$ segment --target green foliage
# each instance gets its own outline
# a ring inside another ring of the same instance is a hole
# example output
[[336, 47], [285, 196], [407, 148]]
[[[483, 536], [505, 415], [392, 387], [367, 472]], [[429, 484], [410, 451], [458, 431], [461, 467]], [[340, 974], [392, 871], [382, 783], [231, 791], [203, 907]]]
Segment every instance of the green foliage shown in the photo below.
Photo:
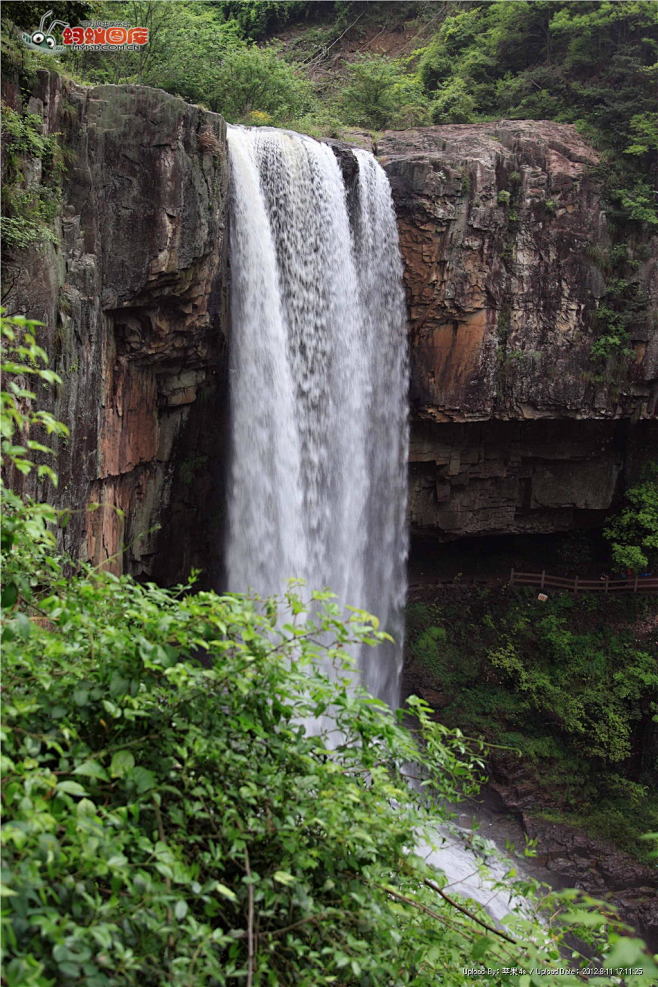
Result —
[[235, 121], [247, 119], [254, 111], [268, 114], [272, 123], [288, 122], [302, 115], [314, 106], [314, 98], [309, 82], [273, 48], [261, 49], [255, 46], [245, 46], [229, 51], [224, 58], [219, 72], [208, 94], [210, 105], [218, 110], [230, 120]]
[[[541, 983], [577, 987], [578, 977], [560, 975], [562, 937], [573, 931], [612, 964], [642, 965], [644, 973], [627, 981], [633, 987], [649, 986], [658, 969], [618, 922], [604, 919], [594, 902], [577, 892], [549, 897], [546, 927], [521, 913], [506, 920], [514, 941], [501, 937], [474, 903], [457, 903], [441, 889], [445, 880], [411, 849], [441, 815], [435, 799], [451, 799], [478, 787], [482, 765], [479, 745], [433, 721], [423, 701], [409, 700], [415, 733], [401, 726], [387, 708], [354, 686], [349, 648], [383, 640], [375, 618], [354, 609], [345, 619], [327, 592], [313, 594], [312, 613], [293, 589], [280, 601], [192, 592], [189, 585], [170, 591], [65, 562], [54, 553], [52, 532], [32, 527], [37, 508], [52, 522], [53, 509], [27, 502], [22, 522], [16, 513], [11, 539], [2, 540], [4, 570], [16, 589], [3, 602], [3, 978], [8, 987], [45, 987], [73, 981], [94, 987], [218, 986], [244, 980], [255, 985], [403, 985], [463, 984], [462, 967], [478, 962], [490, 968], [485, 985], [519, 984], [502, 970], [520, 963], [541, 969]], [[10, 382], [2, 400], [3, 452], [14, 466], [24, 463], [31, 427], [64, 430], [32, 406], [33, 398], [16, 383], [21, 375], [52, 382], [30, 325], [14, 319], [5, 324]], [[407, 785], [408, 764], [415, 764], [424, 781], [415, 791]], [[26, 436], [23, 450], [12, 443], [17, 433]], [[310, 734], [305, 723], [327, 724]]]
[[624, 149], [624, 153], [634, 155], [643, 155], [651, 151], [658, 151], [658, 113], [634, 114], [630, 121], [629, 128], [632, 139], [632, 143]]
[[1, 227], [3, 245], [9, 250], [21, 250], [48, 242], [56, 243], [56, 237], [53, 231], [45, 227], [40, 223], [22, 216], [3, 217]]
[[476, 103], [464, 80], [457, 78], [445, 83], [433, 98], [431, 105], [431, 118], [433, 123], [439, 125], [454, 123], [470, 123], [475, 119]]
[[614, 563], [620, 570], [629, 569], [638, 572], [658, 565], [658, 463], [654, 463], [647, 471], [646, 477], [642, 482], [627, 490], [625, 495], [626, 505], [604, 530], [604, 535], [610, 544]]
[[[68, 429], [43, 410], [33, 410], [33, 404], [36, 400], [36, 394], [25, 386], [30, 379], [50, 385], [62, 382], [61, 378], [53, 371], [47, 368], [48, 357], [44, 349], [37, 344], [35, 332], [40, 323], [17, 316], [1, 318], [2, 350], [2, 373], [6, 390], [0, 391], [1, 429], [1, 445], [3, 460], [21, 473], [29, 474], [35, 466], [25, 455], [29, 451], [50, 452], [46, 446], [29, 436], [30, 430], [37, 428], [48, 434], [68, 435]], [[57, 482], [55, 472], [39, 467], [39, 475], [47, 475], [53, 483]], [[17, 438], [25, 440], [26, 446], [16, 444]]]
[[[29, 113], [23, 114], [4, 104], [2, 110], [2, 134], [5, 160], [3, 196], [2, 245], [10, 251], [23, 249], [33, 245], [56, 240], [51, 224], [59, 210], [61, 199], [60, 191], [56, 184], [61, 166], [61, 156], [56, 136], [43, 134], [43, 122], [38, 115]], [[35, 165], [42, 180], [26, 177], [30, 172], [34, 173]]]
[[624, 3], [592, 2], [575, 4], [569, 0], [530, 0], [453, 5], [434, 37], [421, 54], [419, 72], [427, 93], [442, 107], [446, 101], [461, 105], [461, 119], [442, 116], [437, 109], [434, 122], [463, 122], [494, 117], [548, 119], [576, 123], [603, 148], [610, 152], [624, 179], [617, 187], [610, 183], [610, 196], [615, 195], [628, 221], [657, 223], [656, 201], [644, 175], [657, 164], [655, 96], [658, 58], [658, 9], [655, 4], [630, 0]]
[[[633, 351], [629, 346], [631, 339], [631, 333], [646, 317], [647, 299], [637, 283], [625, 277], [613, 276], [608, 279], [606, 291], [601, 299], [594, 315], [593, 324], [597, 337], [591, 347], [591, 354], [595, 361], [604, 362], [613, 357], [632, 357]], [[618, 244], [610, 261], [613, 267], [613, 272], [630, 268], [624, 246]]]
[[414, 655], [424, 667], [432, 671], [440, 671], [441, 664], [438, 660], [438, 655], [446, 656], [448, 651], [447, 632], [442, 626], [431, 625], [420, 633], [414, 642], [413, 649]]
[[349, 65], [347, 72], [347, 81], [342, 94], [341, 105], [345, 121], [350, 124], [376, 129], [408, 127], [428, 122], [428, 104], [418, 80], [405, 72], [401, 63], [382, 56], [362, 56]]
[[43, 122], [40, 116], [30, 113], [22, 114], [3, 103], [2, 112], [2, 133], [8, 160], [9, 167], [16, 170], [19, 164], [17, 156], [27, 155], [47, 161], [55, 155], [57, 146], [56, 141], [52, 136], [43, 135]]
[[2, 14], [3, 20], [8, 20], [26, 30], [33, 30], [37, 28], [44, 13], [48, 10], [52, 10], [52, 17], [48, 17], [48, 23], [55, 19], [74, 25], [91, 16], [94, 4], [86, 2], [53, 2], [46, 5], [42, 2], [31, 2], [31, 0], [5, 0], [2, 7]]
[[103, 53], [80, 53], [71, 56], [81, 74], [91, 82], [136, 82], [164, 89], [194, 103], [200, 103], [224, 115], [229, 122], [243, 122], [252, 112], [267, 114], [267, 122], [281, 125], [307, 112], [315, 103], [309, 81], [273, 47], [260, 48], [244, 39], [237, 21], [224, 19], [216, 5], [198, 2], [165, 4], [147, 0], [133, 2], [100, 4], [98, 14], [101, 18], [126, 20], [150, 28], [150, 43], [140, 51], [122, 53], [121, 57], [110, 59]]
[[[3, 354], [1, 368], [4, 388], [0, 393], [0, 443], [4, 474], [27, 476], [33, 472], [40, 478], [56, 483], [58, 478], [48, 462], [34, 463], [32, 456], [46, 457], [52, 453], [45, 443], [49, 435], [68, 436], [68, 429], [45, 411], [35, 408], [37, 396], [31, 385], [60, 383], [60, 377], [47, 367], [47, 354], [36, 342], [35, 332], [38, 324], [20, 317], [1, 317], [0, 321]], [[13, 606], [19, 596], [29, 600], [33, 586], [54, 573], [52, 554], [55, 544], [53, 529], [58, 515], [49, 505], [35, 502], [28, 498], [21, 498], [6, 486], [4, 476], [0, 481], [0, 504], [2, 508], [2, 551], [7, 554], [3, 568], [2, 607]]]
[[637, 178], [629, 188], [613, 188], [610, 193], [612, 197], [620, 206], [623, 214], [632, 220], [654, 226], [658, 225], [658, 215], [655, 204], [655, 193], [652, 187], [647, 182]]
[[[11, 959], [5, 967], [9, 985], [75, 978], [90, 984], [224, 984], [245, 973], [254, 941], [259, 949], [252, 965], [258, 982], [327, 983], [340, 974], [381, 982], [384, 970], [395, 970], [398, 982], [412, 982], [408, 972], [418, 968], [422, 938], [413, 920], [407, 930], [386, 886], [416, 895], [423, 865], [405, 852], [413, 817], [402, 775], [403, 761], [417, 755], [412, 742], [375, 703], [350, 693], [346, 679], [335, 686], [309, 669], [316, 635], [329, 634], [336, 642], [324, 653], [341, 667], [348, 641], [379, 636], [360, 614], [344, 625], [331, 605], [310, 622], [293, 594], [277, 610], [285, 628], [274, 630], [274, 603], [265, 617], [252, 600], [169, 593], [100, 574], [73, 580], [55, 579], [39, 602], [43, 625], [18, 611], [5, 625], [6, 744], [5, 858], [10, 912], [5, 937]], [[305, 735], [303, 719], [328, 713], [330, 703], [343, 739], [333, 752], [326, 738]], [[458, 764], [443, 742], [441, 748], [447, 768]]]
[[[653, 656], [637, 649], [629, 663], [626, 643], [614, 637], [607, 647], [604, 634], [578, 634], [568, 627], [566, 617], [551, 614], [536, 621], [531, 633], [524, 627], [522, 637], [540, 638], [541, 659], [528, 664], [523, 643], [517, 644], [519, 634], [487, 652], [488, 664], [500, 674], [496, 678], [522, 698], [520, 709], [543, 719], [550, 717], [576, 748], [589, 756], [613, 763], [625, 760], [630, 755], [634, 713], [638, 714], [640, 697], [648, 696], [658, 700], [658, 673]], [[614, 671], [610, 656], [616, 665], [620, 658], [625, 659], [623, 671]]]
[[[421, 669], [424, 682], [445, 697], [441, 720], [482, 734], [487, 740], [519, 750], [540, 794], [538, 800], [596, 833], [612, 838], [641, 857], [645, 847], [637, 842], [644, 829], [654, 829], [658, 805], [655, 796], [658, 766], [640, 750], [658, 710], [658, 674], [655, 651], [650, 639], [638, 640], [634, 622], [648, 604], [641, 597], [630, 600], [617, 597], [551, 595], [547, 603], [538, 604], [534, 593], [503, 594], [486, 591], [449, 603], [409, 607], [407, 650], [412, 669]], [[629, 800], [634, 804], [633, 815], [628, 813]]]
[[317, 14], [317, 4], [306, 0], [256, 0], [224, 0], [213, 5], [226, 21], [234, 20], [239, 26], [242, 33], [246, 38], [256, 41], [261, 40], [277, 28], [282, 27], [292, 21], [297, 23]]

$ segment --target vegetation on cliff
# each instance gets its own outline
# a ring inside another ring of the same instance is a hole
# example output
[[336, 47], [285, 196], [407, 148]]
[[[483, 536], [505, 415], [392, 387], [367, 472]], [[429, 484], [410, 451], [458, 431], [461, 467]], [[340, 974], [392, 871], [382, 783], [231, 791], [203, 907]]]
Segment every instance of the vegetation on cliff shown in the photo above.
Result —
[[[441, 888], [444, 880], [410, 849], [437, 818], [436, 798], [453, 798], [480, 783], [480, 747], [431, 720], [425, 703], [411, 699], [414, 733], [396, 723], [389, 710], [350, 684], [349, 644], [382, 640], [374, 619], [358, 611], [342, 617], [328, 594], [319, 594], [311, 617], [296, 594], [270, 601], [144, 586], [57, 556], [53, 527], [67, 517], [46, 504], [19, 497], [3, 485], [3, 634], [4, 978], [9, 987], [47, 987], [57, 983], [219, 985], [233, 982], [358, 985], [463, 983], [463, 968], [479, 963], [492, 969], [482, 983], [530, 983], [504, 969], [538, 967], [537, 983], [576, 984], [579, 977], [550, 974], [561, 961], [564, 934], [575, 931], [610, 966], [643, 967], [628, 983], [649, 985], [658, 971], [637, 939], [578, 892], [551, 897], [546, 927], [520, 912], [510, 917], [507, 932], [497, 931], [474, 903], [458, 902]], [[41, 433], [64, 428], [37, 408], [36, 388], [56, 382], [29, 322], [5, 319], [6, 389], [2, 395], [2, 443], [5, 468], [52, 478], [49, 468], [34, 461], [49, 454]], [[425, 780], [417, 793], [407, 787], [408, 764], [415, 763]], [[308, 734], [303, 723], [326, 716], [334, 726]], [[572, 967], [589, 961], [570, 950]], [[333, 664], [336, 678], [317, 669]]]
[[[253, 112], [268, 114], [276, 125], [291, 123], [303, 107], [322, 118], [329, 105], [335, 121], [376, 128], [396, 126], [401, 113], [417, 124], [465, 123], [495, 118], [546, 119], [577, 123], [601, 145], [625, 156], [626, 166], [650, 167], [658, 156], [658, 115], [655, 110], [656, 59], [658, 55], [658, 10], [650, 0], [630, 0], [624, 3], [589, 0], [576, 5], [568, 0], [477, 0], [398, 3], [328, 2], [259, 2], [239, 0], [163, 4], [149, 0], [95, 3], [51, 4], [57, 17], [123, 20], [150, 27], [150, 43], [141, 50], [110, 58], [104, 53], [83, 52], [61, 62], [94, 82], [135, 82], [162, 87], [191, 101], [200, 100], [236, 123]], [[6, 3], [2, 12], [5, 26], [16, 20], [25, 30], [38, 15], [41, 5]], [[399, 57], [378, 52], [375, 35], [400, 32], [404, 40]], [[651, 220], [652, 189], [646, 186], [647, 203], [638, 185], [635, 218]], [[225, 81], [233, 77], [237, 92], [231, 92]]]
[[[590, 0], [577, 4], [564, 0], [436, 2], [402, 4], [346, 2], [324, 3], [247, 3], [167, 5], [174, 9], [157, 15], [149, 3], [99, 5], [99, 12], [110, 14], [123, 7], [127, 16], [154, 19], [156, 47], [140, 56], [149, 65], [122, 67], [140, 79], [203, 101], [233, 121], [244, 119], [290, 125], [305, 114], [310, 125], [338, 129], [345, 124], [362, 128], [408, 127], [417, 124], [465, 123], [490, 119], [545, 119], [575, 123], [607, 153], [606, 174], [615, 208], [629, 219], [656, 225], [658, 214], [649, 175], [658, 162], [658, 115], [655, 107], [658, 55], [658, 10], [654, 3], [635, 0], [623, 4]], [[371, 50], [371, 35], [405, 27], [410, 38], [398, 58]], [[297, 43], [282, 51], [273, 41], [278, 31], [296, 26], [306, 29], [309, 45]], [[320, 69], [345, 34], [363, 41], [321, 74]], [[190, 72], [189, 47], [199, 78]], [[307, 23], [319, 20], [326, 25], [323, 31]], [[197, 58], [213, 48], [213, 59]], [[178, 62], [187, 68], [182, 74], [174, 69]], [[233, 80], [233, 90], [223, 80]]]
[[[565, 2], [540, 2], [528, 3], [467, 3], [445, 20], [419, 60], [419, 72], [427, 91], [440, 100], [433, 110], [435, 122], [467, 122], [485, 117], [547, 119], [578, 124], [596, 143], [620, 156], [619, 168], [633, 178], [634, 185], [626, 193], [628, 212], [634, 219], [658, 222], [652, 207], [652, 194], [642, 175], [658, 158], [658, 115], [655, 110], [656, 61], [658, 54], [658, 11], [653, 3]], [[619, 202], [624, 193], [617, 191]]]
[[[59, 185], [62, 161], [61, 149], [56, 136], [43, 135], [43, 124], [39, 114], [21, 113], [3, 104], [2, 111], [3, 173], [3, 198], [2, 247], [10, 253], [48, 241], [55, 242], [52, 222], [59, 209], [61, 196]], [[32, 177], [26, 176], [29, 169]]]
[[642, 481], [626, 491], [624, 508], [612, 519], [603, 533], [610, 543], [614, 562], [619, 568], [632, 570], [637, 572], [658, 565], [658, 462], [653, 462], [646, 470]]
[[[650, 176], [658, 164], [658, 115], [655, 110], [658, 52], [658, 7], [647, 0], [620, 3], [591, 0], [576, 4], [567, 0], [477, 0], [398, 3], [328, 2], [256, 2], [248, 1], [161, 3], [154, 0], [98, 1], [53, 4], [54, 16], [77, 22], [84, 19], [119, 20], [149, 27], [150, 41], [142, 50], [118, 53], [68, 52], [59, 58], [29, 50], [13, 36], [14, 21], [26, 30], [39, 17], [40, 4], [3, 4], [3, 41], [6, 71], [16, 70], [24, 85], [38, 65], [51, 66], [82, 81], [96, 83], [137, 83], [161, 88], [223, 114], [229, 122], [289, 127], [316, 135], [344, 136], [348, 128], [379, 130], [419, 125], [475, 122], [499, 118], [544, 119], [573, 123], [603, 152], [601, 170], [616, 249], [598, 319], [599, 336], [592, 353], [595, 363], [629, 356], [627, 322], [641, 317], [647, 300], [638, 296], [636, 272], [639, 261], [628, 241], [640, 227], [650, 231], [658, 222], [656, 196]], [[49, 192], [35, 192], [34, 182], [29, 191], [19, 185], [8, 201], [9, 215], [6, 236], [19, 247], [42, 237], [53, 207]]]
[[[462, 967], [481, 963], [494, 968], [560, 965], [563, 931], [577, 927], [608, 966], [642, 965], [644, 974], [628, 983], [653, 983], [658, 971], [613, 920], [599, 941], [604, 919], [589, 903], [556, 913], [546, 935], [519, 915], [510, 923], [514, 944], [483, 924], [488, 919], [471, 904], [463, 912], [428, 882], [437, 878], [408, 849], [429, 817], [427, 802], [408, 792], [401, 767], [411, 759], [424, 766], [436, 794], [454, 798], [479, 775], [478, 755], [461, 735], [432, 722], [416, 702], [417, 736], [407, 733], [371, 699], [310, 672], [314, 656], [328, 654], [310, 635], [332, 633], [329, 657], [342, 668], [349, 640], [379, 637], [366, 614], [344, 621], [325, 596], [321, 613], [308, 623], [296, 595], [269, 603], [264, 616], [259, 601], [145, 587], [92, 570], [57, 555], [52, 529], [67, 518], [44, 503], [23, 500], [4, 488], [4, 648], [6, 695], [6, 972], [8, 987], [73, 982], [96, 984], [306, 983], [373, 984], [402, 983], [463, 983]], [[617, 219], [617, 239], [658, 223], [649, 175], [657, 154], [655, 109], [656, 7], [649, 3], [193, 3], [69, 3], [60, 17], [125, 19], [152, 27], [150, 48], [113, 59], [87, 53], [56, 60], [7, 41], [11, 67], [27, 93], [34, 68], [44, 64], [93, 82], [136, 82], [156, 86], [212, 107], [234, 122], [286, 125], [317, 134], [488, 119], [499, 115], [572, 121], [603, 149], [610, 216]], [[558, 811], [638, 851], [637, 835], [655, 827], [654, 768], [639, 752], [658, 702], [654, 656], [630, 631], [627, 616], [606, 603], [606, 635], [596, 601], [553, 600], [534, 621], [526, 597], [500, 609], [483, 596], [472, 615], [443, 606], [411, 612], [413, 656], [447, 693], [446, 720], [517, 748], [558, 799]], [[58, 141], [43, 134], [40, 118], [11, 109], [3, 115], [7, 167], [3, 240], [11, 252], [47, 241], [58, 206]], [[11, 470], [53, 478], [41, 432], [30, 438], [26, 426], [61, 432], [60, 426], [37, 410], [25, 378], [53, 380], [29, 327], [9, 326], [10, 383], [3, 399], [3, 449]], [[608, 282], [597, 316], [601, 332], [593, 358], [625, 353], [628, 324], [645, 309], [633, 279], [640, 260], [632, 245], [606, 258]], [[628, 509], [608, 527], [618, 565], [649, 565], [657, 543], [646, 518], [655, 518], [655, 483], [630, 491]], [[370, 41], [390, 9], [400, 23], [416, 18], [418, 42], [396, 55], [372, 53]], [[306, 737], [300, 723], [332, 710], [343, 733], [338, 749], [324, 736]], [[363, 50], [330, 65], [330, 53], [349, 31], [363, 31]], [[29, 27], [45, 4], [6, 4], [2, 13]], [[482, 983], [530, 983], [500, 973]], [[291, 617], [279, 633], [273, 617], [288, 607]]]
[[645, 859], [650, 851], [644, 835], [658, 829], [658, 733], [658, 673], [651, 598], [633, 595], [624, 596], [553, 594], [543, 604], [530, 589], [466, 589], [435, 603], [411, 604], [408, 615], [408, 652], [412, 682], [419, 677], [441, 696], [440, 718], [508, 749], [493, 753], [500, 775], [530, 781], [535, 793], [527, 811], [549, 813], [578, 824]]

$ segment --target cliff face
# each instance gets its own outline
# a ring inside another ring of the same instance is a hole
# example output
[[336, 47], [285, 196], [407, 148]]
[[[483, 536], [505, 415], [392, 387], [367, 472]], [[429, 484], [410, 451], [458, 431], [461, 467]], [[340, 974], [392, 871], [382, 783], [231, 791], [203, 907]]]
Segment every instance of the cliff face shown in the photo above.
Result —
[[383, 135], [376, 150], [389, 176], [398, 214], [410, 322], [412, 432], [411, 455], [411, 525], [446, 539], [466, 534], [561, 530], [598, 520], [645, 455], [658, 448], [658, 432], [651, 422], [658, 398], [658, 243], [628, 243], [638, 295], [645, 300], [630, 333], [631, 360], [595, 360], [591, 349], [603, 331], [595, 316], [607, 289], [604, 267], [611, 246], [599, 183], [593, 174], [599, 158], [571, 126], [545, 122], [506, 122], [438, 127]]
[[599, 185], [591, 173], [599, 158], [571, 126], [545, 122], [505, 122], [441, 127], [384, 135], [376, 149], [390, 179], [397, 208], [409, 304], [412, 363], [412, 399], [418, 416], [440, 421], [503, 419], [645, 417], [653, 415], [658, 397], [658, 341], [649, 321], [658, 314], [657, 241], [639, 250], [637, 281], [650, 296], [649, 307], [632, 328], [633, 365], [627, 376], [593, 361], [591, 351], [598, 334], [593, 317], [607, 286], [601, 265], [610, 245]]
[[[658, 442], [655, 414], [658, 384], [656, 243], [629, 243], [638, 286], [648, 300], [632, 328], [633, 358], [626, 369], [592, 360], [596, 310], [607, 289], [603, 269], [610, 242], [595, 166], [597, 157], [570, 126], [541, 122], [500, 122], [384, 134], [376, 150], [390, 178], [398, 216], [409, 308], [412, 422], [410, 503], [412, 527], [440, 539], [467, 535], [561, 530], [598, 521]], [[174, 582], [195, 565], [204, 568], [208, 582], [217, 583], [222, 523], [228, 318], [226, 238], [228, 171], [224, 120], [160, 91], [130, 86], [80, 87], [42, 71], [29, 97], [7, 82], [3, 98], [43, 118], [45, 132], [59, 134], [65, 159], [57, 242], [5, 259], [8, 309], [43, 321], [52, 361], [64, 380], [51, 409], [72, 428], [71, 440], [59, 448], [59, 504], [77, 508], [64, 535], [66, 550], [98, 563], [111, 557], [113, 567]], [[331, 142], [340, 161], [352, 196], [356, 163], [347, 145]]]
[[[47, 348], [64, 383], [54, 401], [54, 413], [71, 427], [71, 440], [58, 451], [59, 502], [78, 508], [64, 536], [68, 551], [97, 562], [111, 558], [113, 568], [177, 579], [199, 561], [220, 520], [219, 470], [214, 471], [223, 421], [223, 352], [226, 332], [225, 220], [228, 176], [224, 122], [221, 118], [160, 91], [133, 86], [82, 88], [42, 71], [25, 108], [43, 117], [45, 133], [59, 133], [66, 163], [57, 243], [7, 260], [10, 309], [44, 322]], [[9, 85], [4, 97], [15, 106], [21, 102], [18, 89]], [[217, 506], [212, 517], [207, 514], [209, 498]], [[88, 504], [101, 504], [89, 514]]]

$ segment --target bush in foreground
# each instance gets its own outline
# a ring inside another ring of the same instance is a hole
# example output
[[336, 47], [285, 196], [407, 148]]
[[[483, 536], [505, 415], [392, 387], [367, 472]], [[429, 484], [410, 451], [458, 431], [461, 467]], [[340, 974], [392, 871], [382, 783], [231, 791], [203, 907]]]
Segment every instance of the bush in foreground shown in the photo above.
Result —
[[[546, 926], [517, 913], [502, 932], [475, 905], [457, 901], [443, 890], [444, 879], [412, 851], [438, 814], [435, 798], [452, 798], [478, 784], [481, 764], [465, 737], [431, 721], [422, 702], [411, 700], [416, 732], [401, 727], [385, 707], [352, 685], [347, 651], [353, 644], [381, 641], [374, 618], [354, 610], [345, 620], [327, 594], [316, 594], [311, 615], [293, 592], [281, 601], [166, 590], [65, 562], [54, 552], [53, 510], [3, 490], [8, 522], [5, 529], [4, 666], [4, 982], [10, 987], [49, 987], [62, 984], [193, 987], [226, 985], [461, 985], [468, 980], [462, 968], [482, 964], [493, 972], [478, 979], [484, 984], [578, 984], [583, 975], [558, 976], [564, 930], [576, 930], [609, 965], [644, 967], [628, 984], [651, 984], [658, 971], [639, 943], [575, 892], [553, 900]], [[9, 386], [3, 397], [3, 450], [9, 462], [30, 471], [28, 425], [55, 427], [50, 419], [28, 410], [34, 399], [23, 378], [44, 375], [30, 326], [10, 326]], [[406, 782], [410, 763], [425, 780], [416, 792]], [[331, 724], [315, 735], [304, 728], [308, 721]], [[542, 970], [537, 975], [504, 972], [519, 967]]]

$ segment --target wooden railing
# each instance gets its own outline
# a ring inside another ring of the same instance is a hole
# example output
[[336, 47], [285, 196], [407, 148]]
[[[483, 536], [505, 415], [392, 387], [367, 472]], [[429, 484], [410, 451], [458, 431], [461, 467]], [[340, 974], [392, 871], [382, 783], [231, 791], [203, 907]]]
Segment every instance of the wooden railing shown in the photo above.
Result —
[[607, 576], [599, 579], [566, 578], [550, 575], [546, 571], [529, 573], [516, 571], [512, 568], [510, 576], [510, 585], [521, 585], [536, 586], [543, 590], [550, 588], [577, 593], [581, 592], [658, 592], [658, 577], [650, 576], [635, 575], [617, 579], [612, 579]]

